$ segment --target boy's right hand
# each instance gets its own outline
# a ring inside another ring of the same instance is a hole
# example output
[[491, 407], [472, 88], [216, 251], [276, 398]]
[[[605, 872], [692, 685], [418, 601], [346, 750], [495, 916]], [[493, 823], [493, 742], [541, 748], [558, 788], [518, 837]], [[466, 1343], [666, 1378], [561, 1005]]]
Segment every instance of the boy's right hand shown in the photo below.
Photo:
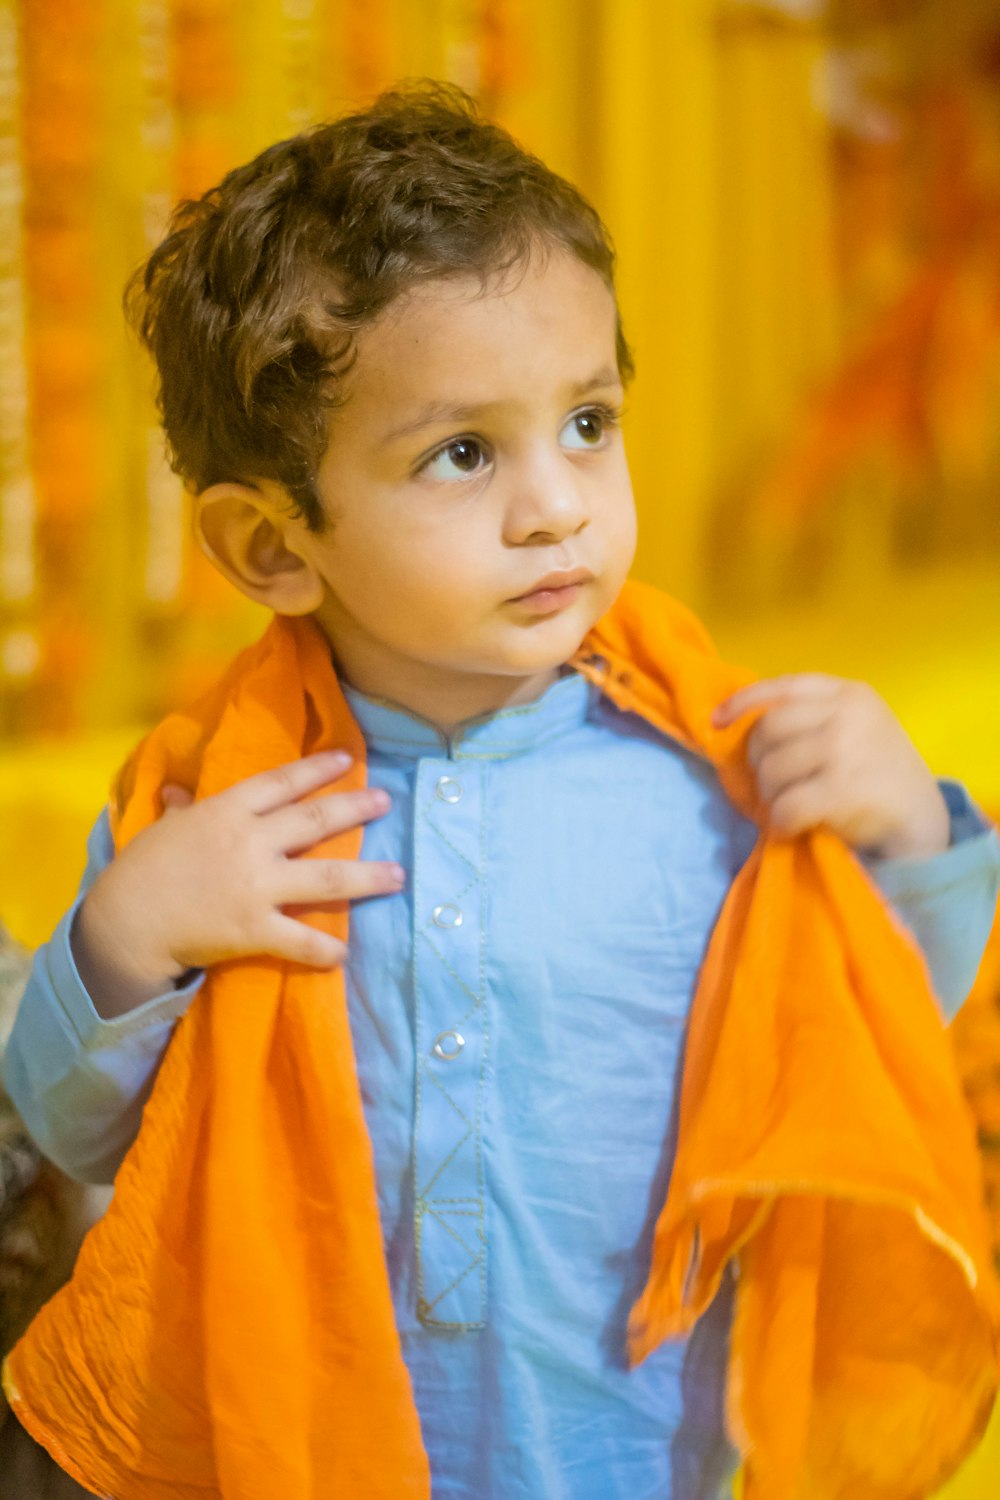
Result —
[[301, 800], [346, 773], [351, 758], [342, 752], [323, 752], [257, 775], [214, 796], [185, 806], [185, 793], [165, 793], [165, 815], [134, 838], [101, 873], [81, 904], [73, 927], [72, 946], [80, 976], [101, 1016], [115, 1017], [168, 990], [188, 970], [239, 957], [265, 954], [317, 968], [331, 968], [343, 963], [347, 945], [288, 914], [283, 908], [313, 908], [400, 890], [405, 877], [401, 868], [384, 862], [295, 858], [327, 838], [385, 814], [391, 802], [384, 791], [369, 789]]

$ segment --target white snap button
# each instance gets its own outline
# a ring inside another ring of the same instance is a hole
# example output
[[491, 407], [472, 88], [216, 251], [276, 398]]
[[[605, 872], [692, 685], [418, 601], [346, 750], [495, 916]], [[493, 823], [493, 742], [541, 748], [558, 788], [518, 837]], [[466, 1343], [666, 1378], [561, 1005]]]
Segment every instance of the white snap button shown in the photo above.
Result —
[[463, 915], [460, 909], [455, 904], [446, 903], [434, 907], [432, 914], [432, 920], [438, 928], [449, 929], [456, 928], [462, 925]]
[[448, 776], [443, 776], [437, 781], [435, 791], [439, 800], [449, 804], [454, 804], [460, 801], [463, 794], [462, 784], [455, 778]]
[[465, 1046], [465, 1039], [460, 1033], [454, 1030], [448, 1030], [440, 1034], [434, 1043], [433, 1050], [436, 1056], [443, 1060], [455, 1060]]

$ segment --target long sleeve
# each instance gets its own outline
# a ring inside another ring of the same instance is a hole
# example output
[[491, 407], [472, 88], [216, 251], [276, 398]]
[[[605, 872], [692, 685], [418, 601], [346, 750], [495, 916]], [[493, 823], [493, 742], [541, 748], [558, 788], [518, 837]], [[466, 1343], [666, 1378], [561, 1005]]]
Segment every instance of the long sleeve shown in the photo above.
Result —
[[868, 861], [866, 866], [898, 917], [913, 934], [925, 955], [936, 993], [947, 1020], [953, 1018], [971, 991], [994, 920], [1000, 888], [1000, 838], [957, 782], [940, 781], [951, 818], [951, 846], [931, 859], [903, 859]]
[[76, 901], [59, 923], [49, 941], [38, 950], [4, 1058], [4, 1085], [39, 1147], [65, 1172], [81, 1181], [109, 1183], [138, 1131], [142, 1109], [175, 1025], [204, 981], [201, 975], [123, 1016], [108, 1020], [99, 1016], [75, 966], [71, 943], [73, 921], [83, 897], [113, 856], [113, 844], [106, 812], [95, 825], [88, 840], [88, 860]]

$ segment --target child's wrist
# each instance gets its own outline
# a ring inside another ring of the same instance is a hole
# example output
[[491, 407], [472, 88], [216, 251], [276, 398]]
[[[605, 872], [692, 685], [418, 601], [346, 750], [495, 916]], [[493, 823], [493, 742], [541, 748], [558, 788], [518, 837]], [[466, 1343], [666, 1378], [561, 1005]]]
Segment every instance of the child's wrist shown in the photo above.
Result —
[[106, 912], [96, 886], [81, 904], [72, 927], [70, 944], [77, 971], [96, 1011], [104, 1019], [114, 1019], [171, 990], [187, 971], [168, 957], [145, 954], [139, 945], [129, 940], [112, 912]]
[[864, 851], [870, 858], [885, 859], [912, 859], [931, 858], [945, 851], [951, 844], [951, 819], [946, 800], [935, 782], [933, 796], [929, 797], [873, 845]]

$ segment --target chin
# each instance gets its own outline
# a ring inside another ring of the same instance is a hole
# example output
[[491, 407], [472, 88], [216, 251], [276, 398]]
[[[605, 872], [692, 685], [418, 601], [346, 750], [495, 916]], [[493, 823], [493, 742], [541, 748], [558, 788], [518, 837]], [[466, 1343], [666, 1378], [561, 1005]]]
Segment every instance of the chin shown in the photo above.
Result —
[[548, 628], [544, 630], [536, 628], [530, 638], [519, 642], [505, 653], [505, 661], [502, 670], [510, 674], [532, 675], [555, 670], [563, 665], [573, 657], [593, 624], [589, 618], [584, 622], [564, 620], [545, 622]]

